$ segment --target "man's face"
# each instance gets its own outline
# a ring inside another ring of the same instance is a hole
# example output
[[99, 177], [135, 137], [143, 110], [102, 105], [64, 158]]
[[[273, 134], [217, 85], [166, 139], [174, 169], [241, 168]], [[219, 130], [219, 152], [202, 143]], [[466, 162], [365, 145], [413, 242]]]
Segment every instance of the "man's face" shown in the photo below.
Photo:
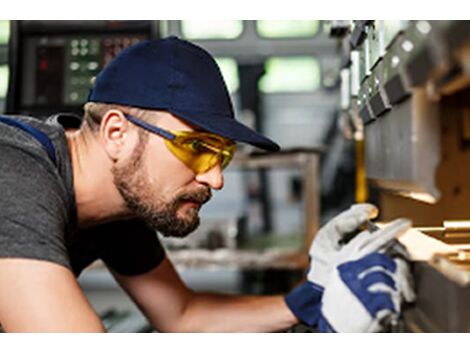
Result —
[[[151, 227], [166, 236], [185, 237], [199, 226], [199, 211], [201, 206], [211, 198], [211, 188], [221, 188], [224, 182], [215, 187], [211, 181], [205, 182], [205, 176], [198, 176], [175, 157], [166, 147], [161, 137], [139, 130], [140, 138], [130, 157], [115, 164], [112, 169], [115, 185], [130, 211], [143, 220]], [[158, 124], [159, 127], [171, 130], [190, 130], [190, 127], [168, 113]], [[218, 173], [218, 177], [222, 178], [220, 167], [209, 172]]]

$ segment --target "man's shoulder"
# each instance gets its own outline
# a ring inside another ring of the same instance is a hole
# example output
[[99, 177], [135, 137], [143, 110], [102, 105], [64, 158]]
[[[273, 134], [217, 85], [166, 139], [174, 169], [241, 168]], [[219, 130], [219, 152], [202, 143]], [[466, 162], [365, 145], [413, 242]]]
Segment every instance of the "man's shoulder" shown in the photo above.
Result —
[[46, 135], [44, 131], [40, 126], [46, 126], [47, 122], [35, 121], [32, 117], [22, 116], [14, 116], [14, 120], [28, 125], [7, 125], [0, 122], [0, 191], [3, 196], [0, 200], [0, 210], [5, 217], [7, 213], [10, 218], [14, 218], [9, 209], [21, 210], [21, 213], [29, 212], [29, 217], [34, 219], [44, 213], [51, 214], [58, 214], [60, 218], [65, 218], [64, 209], [68, 209], [69, 202], [66, 185], [56, 165], [51, 159], [40, 140], [29, 131], [29, 127], [36, 128]]
[[[58, 143], [57, 141], [61, 136], [60, 127], [45, 121], [28, 116], [22, 116], [16, 115], [12, 116], [0, 115], [0, 147], [14, 148], [19, 151], [35, 156], [40, 159], [45, 158], [46, 160], [51, 158], [51, 154], [54, 150], [54, 145]], [[44, 150], [47, 145], [50, 145], [51, 151]]]
[[1, 121], [3, 118], [7, 122], [10, 120], [16, 121], [38, 130], [45, 134], [54, 142], [58, 138], [62, 140], [66, 129], [76, 129], [80, 127], [82, 119], [78, 115], [70, 113], [57, 113], [44, 118], [40, 118], [23, 115], [0, 115], [0, 141], [5, 140], [20, 142], [31, 141], [31, 136], [12, 125]]

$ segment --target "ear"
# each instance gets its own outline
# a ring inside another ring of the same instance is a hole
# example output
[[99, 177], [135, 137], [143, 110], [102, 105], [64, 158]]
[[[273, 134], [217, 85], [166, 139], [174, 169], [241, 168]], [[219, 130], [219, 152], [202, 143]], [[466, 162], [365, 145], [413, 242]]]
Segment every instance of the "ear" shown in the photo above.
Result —
[[125, 154], [127, 150], [133, 146], [135, 141], [134, 140], [137, 136], [136, 129], [132, 127], [128, 120], [124, 116], [122, 112], [118, 110], [113, 109], [107, 111], [103, 117], [100, 126], [100, 138], [103, 144], [106, 154], [114, 161], [120, 158], [123, 153]]

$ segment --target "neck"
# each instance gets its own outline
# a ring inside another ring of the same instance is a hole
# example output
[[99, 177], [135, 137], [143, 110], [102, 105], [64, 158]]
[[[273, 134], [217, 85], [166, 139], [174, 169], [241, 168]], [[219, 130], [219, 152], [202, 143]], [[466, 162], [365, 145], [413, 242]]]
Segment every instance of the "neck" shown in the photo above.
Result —
[[114, 184], [111, 169], [112, 163], [98, 143], [93, 137], [87, 139], [85, 144], [83, 133], [79, 131], [75, 131], [66, 133], [67, 139], [68, 147], [71, 158], [73, 173], [73, 180], [75, 195], [78, 220], [78, 227], [85, 228], [119, 219], [129, 217], [129, 213], [120, 194]]

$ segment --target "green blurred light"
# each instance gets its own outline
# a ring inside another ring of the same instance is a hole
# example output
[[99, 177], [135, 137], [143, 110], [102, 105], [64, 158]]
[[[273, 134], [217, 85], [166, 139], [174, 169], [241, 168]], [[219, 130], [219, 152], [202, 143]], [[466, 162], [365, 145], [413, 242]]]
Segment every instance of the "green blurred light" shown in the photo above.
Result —
[[221, 57], [217, 57], [216, 61], [220, 69], [230, 94], [232, 94], [238, 90], [239, 86], [239, 79], [237, 63], [235, 59], [231, 58]]
[[10, 34], [10, 21], [8, 20], [0, 20], [0, 44], [7, 44], [9, 40]]
[[257, 30], [258, 34], [262, 37], [269, 38], [284, 38], [307, 37], [311, 37], [315, 35], [318, 31], [320, 27], [320, 21], [316, 20], [312, 21], [294, 21], [268, 20], [270, 21], [265, 20], [261, 21], [257, 21]]
[[319, 88], [321, 83], [321, 69], [319, 63], [315, 58], [311, 57], [295, 56], [297, 57], [274, 57], [267, 60], [265, 66], [266, 72], [260, 81], [260, 90], [264, 93], [299, 92], [306, 92], [313, 91]]
[[4, 65], [0, 66], [0, 99], [4, 99], [6, 97], [8, 86], [9, 71], [7, 65]]
[[243, 23], [240, 19], [235, 21], [182, 21], [182, 33], [185, 38], [192, 39], [234, 39], [240, 36], [243, 30]]

